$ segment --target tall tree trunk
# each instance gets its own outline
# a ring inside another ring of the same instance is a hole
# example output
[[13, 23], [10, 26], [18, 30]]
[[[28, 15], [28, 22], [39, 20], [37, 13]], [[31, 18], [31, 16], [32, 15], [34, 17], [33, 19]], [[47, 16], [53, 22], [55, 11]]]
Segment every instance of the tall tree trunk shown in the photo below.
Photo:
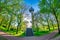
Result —
[[51, 20], [53, 28], [54, 31], [54, 25], [52, 20]]
[[12, 19], [12, 15], [11, 13], [11, 17], [9, 22], [7, 32], [9, 30], [11, 23]]
[[50, 32], [49, 20], [49, 15], [48, 13], [47, 24], [48, 22], [48, 28]]
[[53, 8], [53, 13], [56, 19], [58, 28], [59, 33], [60, 35], [60, 31], [58, 19], [56, 13], [54, 9]]
[[19, 24], [20, 28], [21, 29], [22, 24], [21, 26], [22, 18], [22, 13], [20, 16], [20, 26]]
[[39, 28], [37, 22], [36, 25], [37, 32], [39, 32]]
[[[16, 33], [17, 35], [18, 32], [19, 25], [21, 30], [21, 27], [22, 17], [20, 13], [20, 17], [17, 16], [18, 19], [17, 18], [18, 22]], [[18, 20], [19, 18], [21, 20]]]
[[16, 34], [18, 34], [18, 30], [20, 23], [18, 21], [17, 31], [16, 29]]
[[4, 18], [3, 18], [0, 24], [1, 27], [4, 20]]
[[50, 30], [49, 21], [47, 19], [48, 26], [49, 32]]

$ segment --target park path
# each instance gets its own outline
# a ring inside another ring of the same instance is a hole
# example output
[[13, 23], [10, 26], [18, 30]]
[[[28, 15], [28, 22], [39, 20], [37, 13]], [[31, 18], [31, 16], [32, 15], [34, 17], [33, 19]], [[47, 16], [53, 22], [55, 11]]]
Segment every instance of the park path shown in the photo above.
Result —
[[51, 39], [52, 40], [60, 40], [60, 35], [56, 37]]
[[37, 38], [37, 36], [27, 37], [15, 37], [11, 35], [9, 35], [4, 32], [0, 31], [0, 35], [9, 40], [51, 40], [51, 38], [55, 36], [58, 32], [57, 31], [53, 31], [52, 33], [42, 36], [38, 36]]

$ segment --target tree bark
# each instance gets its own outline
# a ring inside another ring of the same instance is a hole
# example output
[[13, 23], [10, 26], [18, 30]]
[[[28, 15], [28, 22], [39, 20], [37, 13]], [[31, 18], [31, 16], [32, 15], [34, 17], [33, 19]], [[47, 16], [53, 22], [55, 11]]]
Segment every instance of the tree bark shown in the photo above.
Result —
[[54, 31], [54, 25], [52, 20], [51, 20], [53, 28]]
[[12, 15], [11, 14], [11, 18], [9, 22], [7, 32], [9, 30], [11, 23], [12, 19]]
[[56, 13], [54, 9], [53, 8], [53, 13], [56, 19], [58, 28], [59, 33], [60, 35], [60, 31], [58, 19]]
[[[17, 25], [16, 35], [18, 32], [19, 25], [21, 30], [21, 26], [22, 18], [21, 13], [19, 18], [18, 16], [17, 17], [18, 19], [17, 18], [18, 21], [18, 27]], [[20, 18], [20, 20], [18, 20], [19, 19]]]
[[47, 24], [48, 22], [48, 28], [50, 32], [49, 20], [49, 15], [48, 13]]
[[16, 29], [16, 34], [18, 34], [18, 28], [20, 24], [21, 23], [18, 23], [17, 30]]

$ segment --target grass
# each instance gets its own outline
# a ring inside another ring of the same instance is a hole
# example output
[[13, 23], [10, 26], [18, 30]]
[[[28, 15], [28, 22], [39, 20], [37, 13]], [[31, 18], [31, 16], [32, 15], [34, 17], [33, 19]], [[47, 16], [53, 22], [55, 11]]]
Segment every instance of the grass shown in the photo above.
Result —
[[[5, 28], [1, 26], [0, 29], [1, 30], [7, 33], [8, 34], [19, 37], [24, 37], [25, 36], [25, 32], [21, 31], [18, 32], [18, 34], [16, 34], [16, 30], [11, 31], [13, 30], [11, 30], [7, 31], [7, 28]], [[53, 31], [54, 31], [52, 27], [50, 29], [52, 30], [48, 31], [47, 27], [43, 28], [41, 28], [43, 27], [39, 28], [39, 32], [35, 31], [34, 34], [36, 36], [40, 36], [51, 33]], [[55, 29], [57, 29], [56, 27]], [[36, 30], [36, 29], [35, 28], [35, 30]], [[44, 29], [44, 30], [43, 31], [43, 29]]]
[[40, 36], [45, 35], [51, 33], [47, 31], [41, 31], [39, 32], [35, 32], [34, 35], [36, 36]]
[[11, 30], [7, 31], [7, 29], [3, 27], [0, 27], [0, 31], [1, 29], [2, 31], [7, 33], [8, 34], [15, 36], [17, 36], [22, 35], [23, 31], [19, 31], [17, 35], [16, 32], [16, 30], [11, 31], [13, 30]]

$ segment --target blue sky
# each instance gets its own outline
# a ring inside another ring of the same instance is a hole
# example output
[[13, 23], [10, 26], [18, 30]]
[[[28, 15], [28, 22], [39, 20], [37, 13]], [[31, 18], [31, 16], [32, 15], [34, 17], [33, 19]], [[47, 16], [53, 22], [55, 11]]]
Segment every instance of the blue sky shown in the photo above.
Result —
[[27, 3], [25, 4], [30, 4], [31, 5], [32, 4], [33, 5], [38, 3], [40, 1], [38, 0], [23, 0]]
[[28, 5], [33, 7], [35, 11], [35, 12], [39, 10], [38, 5], [39, 0], [24, 0], [24, 2]]

